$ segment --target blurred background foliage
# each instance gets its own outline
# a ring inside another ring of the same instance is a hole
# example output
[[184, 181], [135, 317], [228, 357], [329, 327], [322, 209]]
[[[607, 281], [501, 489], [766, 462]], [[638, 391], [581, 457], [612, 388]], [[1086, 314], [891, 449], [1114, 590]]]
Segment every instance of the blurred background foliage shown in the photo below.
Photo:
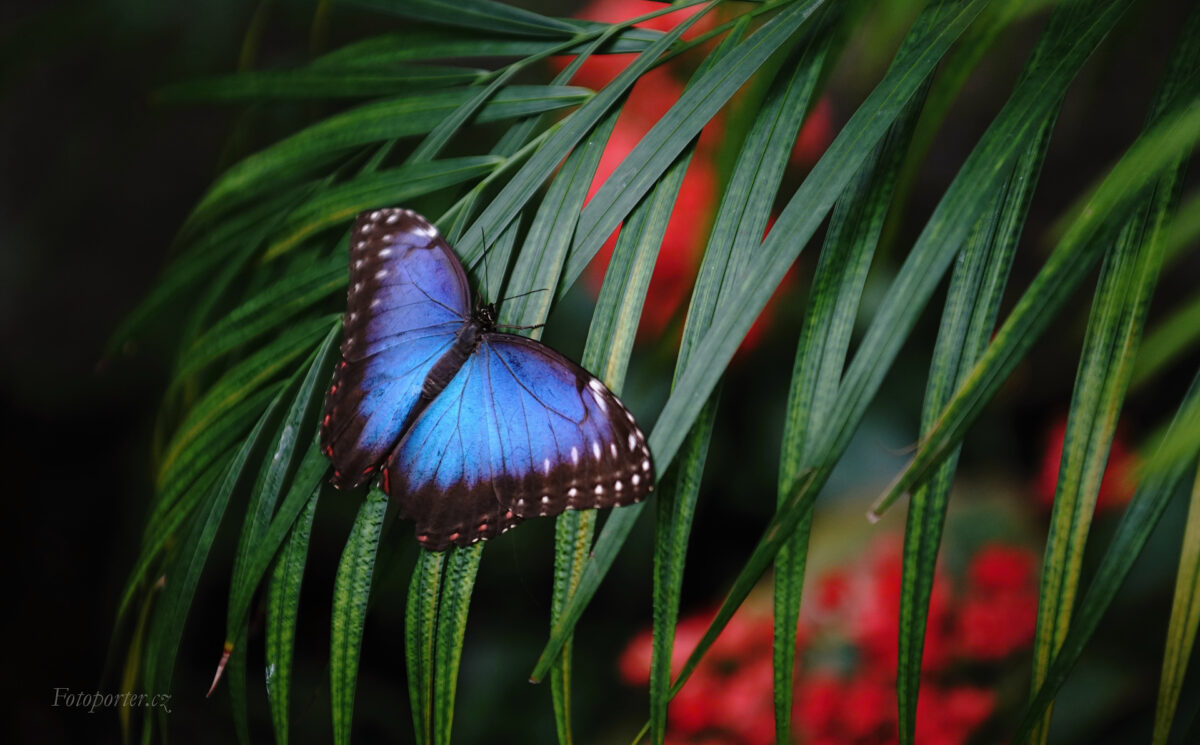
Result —
[[[346, 43], [412, 23], [360, 5], [300, 2], [170, 4], [116, 1], [8, 5], [0, 13], [0, 145], [5, 177], [0, 180], [0, 354], [5, 463], [16, 479], [5, 529], [20, 558], [9, 565], [15, 621], [6, 688], [20, 742], [116, 741], [121, 737], [117, 714], [51, 708], [53, 687], [109, 691], [120, 687], [121, 648], [109, 649], [117, 604], [135, 559], [153, 487], [155, 420], [170, 373], [172, 346], [191, 306], [168, 305], [150, 333], [107, 355], [111, 333], [155, 284], [180, 225], [218, 173], [249, 154], [341, 108], [337, 102], [299, 101], [182, 106], [171, 100], [172, 83], [247, 69], [292, 67]], [[988, 545], [1000, 544], [1041, 560], [1062, 438], [1096, 271], [1012, 375], [965, 441], [943, 558], [957, 613], [967, 613], [971, 563]], [[793, 354], [819, 252], [806, 250], [727, 372], [682, 590], [684, 624], [709, 617], [774, 511], [780, 441]], [[804, 664], [859, 681], [865, 636], [841, 628], [833, 642], [807, 603], [837, 602], [838, 576], [874, 576], [865, 559], [898, 547], [902, 508], [872, 527], [860, 516], [907, 462], [917, 429], [944, 289], [930, 302], [817, 503], [803, 623], [811, 631]], [[1062, 214], [1136, 138], [1192, 3], [1135, 2], [1071, 85], [1052, 137], [1000, 317], [1004, 317], [1050, 253]], [[552, 742], [556, 735], [548, 691], [524, 682], [547, 637], [552, 573], [553, 522], [535, 520], [491, 546], [478, 575], [463, 655], [454, 738], [459, 742]], [[1178, 493], [1056, 704], [1052, 743], [1118, 743], [1144, 739], [1151, 727], [1187, 503]], [[628, 742], [646, 718], [644, 680], [624, 669], [650, 622], [652, 520], [643, 517], [578, 625], [573, 700], [576, 733], [583, 742]], [[1137, 451], [1175, 410], [1200, 360], [1191, 331], [1155, 336], [1160, 323], [1197, 300], [1195, 168], [1184, 185], [1178, 251], [1154, 296], [1145, 351], [1171, 356], [1153, 376], [1136, 377], [1124, 409], [1084, 564], [1086, 583], [1130, 498]], [[906, 209], [891, 216], [865, 289], [858, 324], [869, 322], [901, 261], [958, 169], [1003, 103], [1046, 20], [1044, 10], [1013, 23], [971, 74], [912, 179]], [[686, 233], [707, 223], [724, 170], [720, 133], [705, 134], [680, 198], [698, 216], [668, 230], [622, 397], [642, 416], [662, 407], [703, 238]], [[354, 721], [356, 743], [408, 741], [412, 738], [404, 664], [404, 601], [417, 548], [402, 524], [385, 533], [367, 617]], [[219, 533], [189, 617], [174, 678], [170, 732], [182, 742], [233, 738], [226, 686], [204, 699], [221, 644], [239, 519]], [[314, 528], [297, 637], [292, 733], [296, 742], [329, 741], [329, 591], [357, 504], [329, 493]], [[788, 196], [882, 75], [922, 3], [874, 3], [824, 84], [780, 189]], [[967, 655], [954, 674], [994, 696], [955, 742], [1004, 740], [1028, 691], [1030, 640], [1022, 640], [997, 665]], [[544, 338], [578, 359], [602, 275], [593, 268], [556, 309]], [[796, 712], [803, 741], [885, 742], [886, 721], [861, 736], [829, 720], [854, 716], [831, 708]], [[672, 708], [672, 737], [694, 741], [758, 743], [762, 734], [689, 719]], [[648, 92], [648, 123], [663, 112], [702, 56], [681, 57]], [[255, 741], [271, 739], [269, 714], [254, 662], [248, 711]], [[563, 5], [541, 0], [521, 5], [551, 15], [602, 13], [604, 3]], [[1200, 699], [1193, 661], [1179, 710], [1193, 717]], [[645, 133], [623, 119], [605, 157]], [[250, 660], [262, 659], [262, 609], [251, 617]], [[544, 82], [563, 67], [556, 62], [523, 72], [522, 82]], [[771, 609], [765, 584], [750, 599], [744, 619]], [[753, 653], [734, 644], [732, 667], [749, 666]], [[698, 706], [719, 707], [720, 687]], [[483, 152], [457, 142], [449, 155]], [[800, 682], [801, 700], [820, 699]], [[738, 126], [735, 100], [726, 126]]]

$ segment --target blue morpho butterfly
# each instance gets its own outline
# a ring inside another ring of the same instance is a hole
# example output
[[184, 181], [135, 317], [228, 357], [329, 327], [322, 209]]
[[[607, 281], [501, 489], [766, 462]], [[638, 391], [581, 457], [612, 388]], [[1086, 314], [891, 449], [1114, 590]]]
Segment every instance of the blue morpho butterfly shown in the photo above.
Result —
[[333, 485], [350, 489], [368, 481], [381, 466], [383, 491], [399, 502], [401, 516], [415, 520], [418, 543], [431, 551], [470, 544], [504, 532], [523, 519], [581, 509], [627, 505], [641, 500], [653, 490], [654, 466], [643, 434], [622, 402], [593, 375], [545, 345], [525, 337], [496, 331], [494, 304], [473, 308], [467, 276], [453, 250], [428, 221], [410, 210], [384, 209], [359, 214], [351, 235], [349, 291], [340, 361], [327, 398], [321, 433], [321, 448], [334, 464]]

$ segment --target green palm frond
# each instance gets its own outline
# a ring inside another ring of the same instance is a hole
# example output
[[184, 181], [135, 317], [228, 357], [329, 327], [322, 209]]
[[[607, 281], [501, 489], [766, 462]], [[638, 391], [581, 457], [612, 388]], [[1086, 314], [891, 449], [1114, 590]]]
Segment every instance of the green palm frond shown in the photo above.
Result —
[[[436, 217], [484, 299], [505, 296], [500, 323], [528, 328], [536, 338], [611, 236], [617, 234], [583, 346], [582, 363], [616, 392], [623, 390], [645, 304], [653, 300], [650, 279], [705, 128], [724, 127], [715, 149], [721, 190], [714, 215], [689, 215], [704, 228], [704, 245], [665, 395], [650, 435], [658, 481], [651, 567], [653, 627], [647, 732], [652, 743], [664, 743], [670, 702], [763, 575], [773, 565], [775, 627], [773, 701], [778, 742], [790, 743], [797, 631], [815, 502], [940, 285], [949, 282], [921, 408], [920, 439], [910, 462], [872, 511], [875, 516], [908, 494], [896, 684], [900, 742], [913, 743], [932, 580], [964, 438], [1017, 365], [1101, 263], [1075, 385], [1040, 594], [1032, 696], [1014, 739], [1044, 742], [1055, 693], [1061, 688], [1169, 500], [1191, 474], [1200, 451], [1195, 385], [1146, 464], [1138, 489], [1089, 586], [1081, 594], [1081, 557], [1118, 414], [1127, 392], [1184, 358], [1200, 344], [1198, 300], [1191, 294], [1161, 321], [1146, 321], [1160, 269], [1194, 247], [1200, 208], [1194, 195], [1179, 206], [1185, 165], [1200, 138], [1200, 11], [1182, 30], [1144, 132], [1061, 219], [1053, 249], [993, 336], [1053, 130], [1073, 80], [1118, 27], [1133, 0], [933, 0], [911, 14], [890, 64], [798, 186], [787, 178], [788, 156], [822, 92], [840, 70], [856, 35], [872, 27], [878, 4], [829, 0], [681, 1], [615, 24], [559, 18], [489, 0], [358, 0], [357, 8], [323, 12], [367, 13], [383, 29], [289, 69], [255, 69], [169, 85], [158, 102], [294, 107], [306, 119], [228, 167], [202, 196], [174, 239], [173, 257], [152, 293], [113, 336], [112, 350], [167, 326], [175, 347], [160, 419], [154, 498], [116, 623], [131, 626], [129, 677], [138, 676], [149, 691], [169, 691], [190, 607], [223, 525], [241, 524], [232, 554], [222, 665], [234, 701], [234, 729], [242, 742], [255, 736], [247, 703], [258, 698], [250, 673], [265, 671], [265, 702], [279, 744], [298, 740], [295, 653], [305, 606], [332, 595], [327, 678], [333, 741], [353, 740], [356, 696], [372, 603], [404, 605], [404, 673], [417, 743], [449, 745], [470, 611], [485, 544], [418, 556], [406, 589], [384, 598], [370, 596], [389, 570], [385, 551], [388, 498], [377, 486], [352, 492], [357, 516], [336, 538], [341, 551], [331, 589], [310, 586], [309, 555], [331, 500], [322, 491], [329, 471], [315, 432], [334, 361], [353, 216], [365, 210], [402, 204]], [[705, 468], [722, 424], [722, 380], [755, 321], [789, 270], [820, 233], [786, 400], [774, 512], [749, 554], [724, 556], [734, 580], [709, 626], [681, 670], [672, 670], [675, 633]], [[646, 502], [602, 516], [583, 510], [557, 518], [548, 635], [531, 679], [551, 678], [545, 698], [560, 744], [583, 739], [572, 722], [573, 643], [585, 613], [645, 509]], [[1000, 46], [1007, 31], [1050, 6], [1049, 19], [1011, 91], [908, 247], [901, 245], [914, 180], [973, 70]], [[696, 60], [685, 87], [604, 181], [588, 195], [634, 84], [670, 60]], [[1155, 742], [1165, 742], [1176, 708], [1196, 621], [1197, 506], [1192, 504], [1164, 665]], [[595, 91], [571, 84], [596, 59], [627, 54], [628, 65]], [[692, 11], [667, 32], [634, 25], [685, 8]], [[250, 642], [260, 601], [265, 608], [265, 660]], [[168, 723], [152, 714], [141, 724], [146, 740]], [[545, 60], [563, 59], [558, 75], [548, 75]], [[675, 354], [674, 341], [658, 343], [659, 356]]]

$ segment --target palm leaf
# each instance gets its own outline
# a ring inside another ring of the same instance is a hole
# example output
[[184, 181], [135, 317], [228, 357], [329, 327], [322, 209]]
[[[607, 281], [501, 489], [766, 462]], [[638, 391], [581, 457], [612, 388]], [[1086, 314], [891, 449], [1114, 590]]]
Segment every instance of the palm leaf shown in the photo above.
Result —
[[1018, 744], [1027, 742], [1068, 676], [1143, 549], [1171, 499], [1195, 467], [1200, 451], [1200, 438], [1187, 425], [1200, 417], [1200, 373], [1194, 379], [1164, 437], [1146, 466], [1144, 475], [1104, 554], [1096, 571], [1073, 616], [1070, 628], [1056, 652], [1042, 682], [1021, 718], [1012, 742]]
[[[696, 39], [681, 36], [722, 3], [686, 0], [616, 24], [555, 18], [488, 0], [363, 0], [378, 27], [401, 15], [400, 29], [350, 44], [294, 69], [251, 70], [181, 83], [163, 89], [159, 100], [228, 102], [331, 101], [338, 109], [232, 165], [203, 196], [175, 242], [175, 257], [155, 291], [114, 337], [113, 349], [175, 322], [176, 306], [189, 310], [174, 338], [174, 372], [159, 418], [156, 494], [118, 618], [145, 592], [128, 664], [152, 690], [168, 690], [189, 606], [230, 500], [254, 470], [231, 580], [225, 647], [236, 735], [249, 742], [246, 679], [250, 611], [267, 572], [266, 683], [276, 741], [297, 737], [288, 715], [299, 598], [319, 491], [328, 468], [313, 433], [339, 327], [329, 314], [345, 281], [344, 229], [357, 211], [403, 202], [436, 212], [485, 300], [506, 295], [501, 322], [540, 328], [609, 236], [620, 230], [590, 327], [582, 362], [617, 392], [622, 387], [647, 288], [697, 136], [732, 100], [746, 110], [727, 119], [722, 195], [687, 313], [670, 394], [650, 436], [660, 479], [654, 540], [653, 640], [648, 727], [654, 743], [668, 740], [667, 706], [767, 567], [775, 562], [775, 723], [778, 742], [789, 742], [798, 619], [812, 506], [948, 268], [955, 266], [928, 379], [917, 454], [874, 512], [911, 491], [902, 585], [898, 696], [901, 742], [913, 742], [923, 639], [949, 489], [963, 435], [1099, 258], [1105, 254], [1077, 381], [1045, 575], [1033, 697], [1017, 736], [1042, 738], [1053, 699], [1200, 449], [1194, 392], [1184, 399], [1088, 592], [1072, 615], [1087, 519], [1127, 385], [1157, 374], [1195, 344], [1193, 298], [1151, 333], [1135, 372], [1134, 357], [1158, 270], [1195, 232], [1165, 238], [1186, 156], [1200, 135], [1195, 13], [1147, 129], [1093, 193], [1060, 220], [1057, 247], [990, 345], [989, 337], [1053, 122], [1075, 74], [1129, 7], [1131, 0], [1080, 0], [1056, 9], [1012, 94], [958, 173], [886, 290], [848, 368], [851, 331], [886, 216], [902, 213], [911, 177], [971, 71], [1008, 26], [1041, 3], [935, 0], [920, 12], [883, 77], [793, 195], [779, 194], [788, 154], [821, 82], [838, 59], [841, 29], [865, 25], [857, 7], [814, 0], [783, 0], [727, 9]], [[831, 211], [795, 359], [786, 414], [776, 510], [697, 648], [671, 681], [671, 660], [689, 539], [725, 371], [755, 318]], [[418, 743], [450, 743], [469, 607], [484, 549], [476, 546], [441, 554], [420, 553], [409, 587], [405, 639], [409, 693]], [[595, 541], [596, 513], [570, 512], [557, 519], [550, 635], [532, 677], [551, 676], [550, 695], [559, 743], [573, 742], [571, 645], [576, 625], [645, 507], [614, 510]], [[350, 741], [365, 622], [387, 501], [373, 488], [360, 507], [335, 577], [329, 665], [334, 741]], [[705, 55], [685, 90], [585, 205], [585, 197], [626, 96], [645, 73], [692, 50]], [[1154, 738], [1168, 736], [1197, 615], [1187, 602], [1196, 566], [1194, 535], [1181, 562]], [[566, 85], [594, 54], [636, 54], [625, 70], [595, 93]], [[555, 54], [574, 57], [549, 85], [526, 84], [540, 62]], [[697, 12], [665, 34], [632, 25], [692, 5]], [[482, 148], [470, 138], [498, 121], [509, 126]], [[775, 202], [786, 204], [769, 235], [763, 236]], [[445, 62], [488, 59], [482, 71]], [[260, 12], [247, 46], [255, 44], [266, 15]], [[151, 716], [141, 736], [167, 722]], [[169, 578], [157, 592], [147, 578]]]
[[[688, 310], [675, 374], [687, 366], [691, 350], [711, 324], [723, 288], [735, 285], [767, 226], [770, 210], [783, 175], [781, 170], [811, 103], [813, 91], [826, 64], [833, 37], [827, 34], [831, 12], [822, 10], [821, 24], [806, 28], [797, 58], [788, 60], [794, 71], [773, 81], [747, 134], [717, 212]], [[672, 656], [688, 540], [720, 395], [714, 393], [694, 424], [683, 447], [683, 455], [667, 475], [658, 495], [654, 565], [654, 624], [650, 679], [650, 732], [653, 743], [665, 740]]]
[[[910, 53], [898, 56], [889, 72], [839, 134], [785, 208], [758, 253], [764, 259], [747, 268], [743, 281], [718, 303], [726, 311], [715, 318], [712, 326], [691, 356], [697, 361], [683, 370], [649, 438], [659, 470], [668, 467], [742, 339], [793, 261], [862, 162], [866, 159], [941, 56], [982, 7], [980, 2], [937, 3], [929, 7], [914, 27]], [[603, 578], [641, 511], [638, 504], [613, 514], [603, 528], [577, 590], [537, 662], [532, 677], [540, 680]], [[755, 578], [766, 566], [771, 556], [764, 556]]]
[[[777, 506], [782, 507], [788, 496], [787, 489], [814, 465], [819, 432], [828, 425], [829, 410], [835, 400], [864, 286], [895, 188], [901, 158], [909, 141], [923, 96], [918, 93], [835, 205], [813, 281], [804, 325], [797, 346], [787, 404], [781, 450]], [[805, 575], [812, 510], [807, 507], [790, 541], [783, 546], [775, 560], [773, 657], [776, 741], [785, 742], [790, 737], [794, 674], [797, 651], [796, 634]]]
[[270, 704], [276, 744], [286, 745], [289, 738], [290, 693], [296, 622], [298, 617], [300, 593], [319, 493], [314, 491], [292, 529], [286, 544], [280, 552], [273, 571], [269, 590], [266, 635], [266, 664], [265, 683]]
[[[1033, 689], [1040, 687], [1052, 659], [1068, 630], [1082, 567], [1082, 554], [1121, 407], [1131, 374], [1148, 307], [1163, 260], [1163, 223], [1177, 201], [1179, 173], [1183, 158], [1178, 156], [1173, 168], [1169, 166], [1142, 208], [1137, 208], [1105, 255], [1087, 329], [1068, 419], [1043, 569], [1034, 652]], [[1197, 86], [1187, 84], [1200, 73], [1200, 40], [1186, 33], [1185, 42], [1177, 52], [1149, 116], [1149, 127], [1163, 117], [1178, 94], [1194, 95]], [[1046, 743], [1050, 722], [1049, 710], [1030, 738], [1035, 742]], [[1194, 13], [1193, 24], [1200, 30], [1200, 13]]]
[[1196, 604], [1200, 596], [1200, 472], [1192, 488], [1168, 631], [1152, 740], [1154, 745], [1164, 745], [1167, 741], [1174, 721], [1185, 674], [1191, 655], [1197, 631], [1200, 626], [1200, 605]]
[[[430, 93], [399, 97], [363, 105], [322, 121], [247, 158], [228, 170], [203, 198], [191, 216], [189, 228], [243, 200], [273, 186], [311, 174], [316, 169], [328, 165], [354, 147], [428, 132], [473, 95], [471, 88], [458, 88]], [[482, 123], [501, 121], [575, 105], [586, 99], [588, 93], [583, 89], [561, 86], [508, 86], [481, 108], [475, 121]]]
[[342, 554], [335, 578], [331, 637], [330, 670], [334, 743], [342, 745], [349, 743], [359, 660], [366, 613], [380, 535], [388, 502], [387, 496], [379, 489], [371, 489], [361, 506]]
[[[922, 427], [927, 429], [988, 344], [993, 329], [1012, 260], [1045, 153], [1054, 116], [1050, 117], [1035, 144], [1016, 164], [1004, 189], [997, 195], [994, 212], [984, 217], [964, 248], [952, 278], [922, 410]], [[901, 742], [912, 742], [915, 737], [917, 702], [929, 606], [944, 522], [958, 453], [949, 457], [929, 483], [913, 492], [907, 516], [900, 604], [900, 630], [897, 688]]]

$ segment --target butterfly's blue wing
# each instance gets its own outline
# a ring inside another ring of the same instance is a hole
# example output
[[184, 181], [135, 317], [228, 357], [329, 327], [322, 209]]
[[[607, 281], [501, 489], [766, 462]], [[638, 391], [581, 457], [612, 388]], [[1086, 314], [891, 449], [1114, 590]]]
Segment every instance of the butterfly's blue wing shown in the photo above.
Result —
[[409, 423], [429, 397], [422, 397], [422, 388], [432, 367], [453, 346], [456, 336], [468, 322], [471, 308], [468, 280], [451, 248], [428, 221], [409, 210], [385, 209], [359, 214], [350, 238], [350, 275], [341, 358], [327, 398], [321, 432], [322, 448], [334, 465], [333, 483], [340, 488], [354, 487], [368, 480], [390, 452]]
[[419, 415], [389, 459], [384, 474], [384, 489], [400, 503], [400, 515], [415, 520], [418, 540], [426, 549], [441, 550], [452, 544], [464, 545], [502, 533], [525, 517], [557, 514], [567, 509], [619, 506], [642, 500], [653, 488], [654, 466], [642, 432], [622, 402], [595, 377], [561, 355], [536, 341], [508, 334], [482, 333], [478, 347], [442, 392]]

